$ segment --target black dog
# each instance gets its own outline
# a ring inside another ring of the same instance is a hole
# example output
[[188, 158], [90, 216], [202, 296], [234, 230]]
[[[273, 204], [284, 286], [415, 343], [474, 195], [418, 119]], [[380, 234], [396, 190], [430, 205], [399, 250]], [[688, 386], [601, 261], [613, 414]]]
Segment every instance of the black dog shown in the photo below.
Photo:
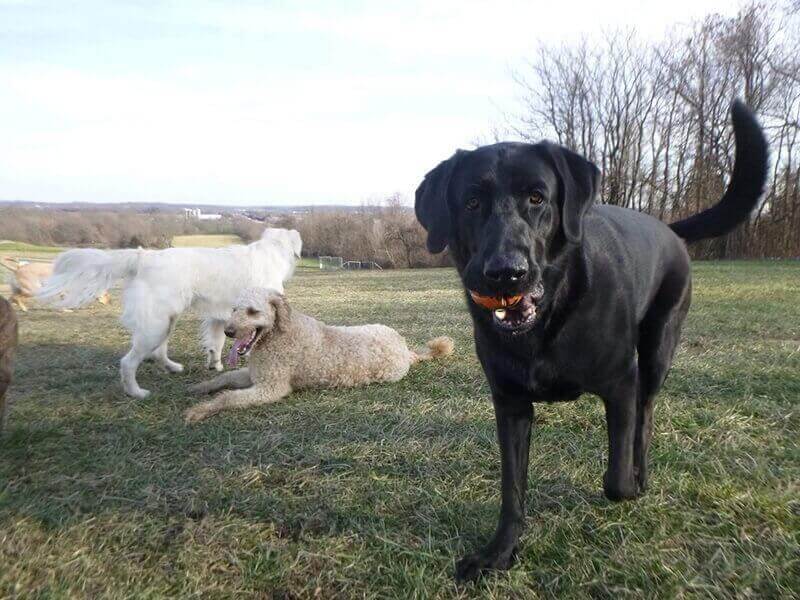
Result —
[[[645, 214], [613, 206], [592, 204], [599, 188], [599, 168], [581, 156], [555, 144], [500, 143], [457, 153], [428, 173], [416, 192], [416, 215], [428, 234], [427, 249], [437, 254], [448, 245], [466, 290], [477, 352], [491, 389], [501, 454], [502, 504], [496, 534], [484, 549], [457, 562], [456, 575], [459, 580], [472, 579], [486, 569], [509, 568], [524, 524], [529, 448], [534, 402], [573, 400], [586, 391], [601, 396], [605, 405], [608, 434], [609, 460], [603, 483], [606, 496], [613, 500], [632, 499], [645, 490], [654, 398], [668, 374], [691, 297], [690, 261], [684, 243], [724, 235], [746, 219], [763, 193], [767, 169], [767, 143], [754, 115], [738, 100], [732, 107], [737, 156], [730, 184], [719, 204], [692, 217], [668, 226]], [[496, 305], [485, 302], [487, 296], [496, 299]]]

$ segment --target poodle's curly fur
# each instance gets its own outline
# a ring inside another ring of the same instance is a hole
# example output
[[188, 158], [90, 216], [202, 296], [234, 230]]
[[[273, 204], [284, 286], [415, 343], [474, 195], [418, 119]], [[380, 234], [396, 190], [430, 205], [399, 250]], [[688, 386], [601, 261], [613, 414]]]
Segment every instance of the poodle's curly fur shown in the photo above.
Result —
[[186, 422], [197, 422], [228, 408], [239, 408], [274, 402], [299, 389], [315, 387], [351, 387], [374, 382], [394, 382], [403, 378], [413, 364], [419, 361], [451, 355], [454, 341], [445, 336], [428, 341], [427, 350], [415, 351], [409, 349], [403, 337], [393, 329], [379, 324], [345, 327], [327, 325], [309, 316], [291, 310], [283, 294], [263, 288], [252, 288], [243, 291], [226, 326], [226, 334], [237, 339], [235, 348], [249, 341], [246, 349], [251, 351], [247, 367], [227, 372], [210, 381], [191, 386], [194, 393], [205, 394], [226, 390], [211, 400], [197, 404], [185, 412]]

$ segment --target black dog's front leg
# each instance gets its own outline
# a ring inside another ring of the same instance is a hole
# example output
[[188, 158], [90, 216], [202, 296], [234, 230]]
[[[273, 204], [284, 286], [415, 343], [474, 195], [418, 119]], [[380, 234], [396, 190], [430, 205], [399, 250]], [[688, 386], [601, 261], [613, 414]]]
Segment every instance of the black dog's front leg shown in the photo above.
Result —
[[479, 576], [482, 571], [492, 569], [508, 569], [513, 562], [518, 540], [524, 527], [528, 466], [528, 460], [533, 412], [532, 404], [528, 403], [508, 405], [502, 403], [501, 399], [495, 398], [494, 404], [501, 457], [502, 482], [501, 487], [502, 501], [499, 521], [494, 537], [487, 546], [478, 552], [465, 557], [456, 564], [456, 580], [461, 581], [471, 580]]

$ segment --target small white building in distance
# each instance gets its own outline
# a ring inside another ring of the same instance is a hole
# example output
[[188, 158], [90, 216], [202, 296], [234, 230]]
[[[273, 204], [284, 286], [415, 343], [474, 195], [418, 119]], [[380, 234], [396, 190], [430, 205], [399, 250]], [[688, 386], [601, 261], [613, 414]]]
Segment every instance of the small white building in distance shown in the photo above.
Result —
[[191, 218], [199, 220], [218, 220], [222, 218], [222, 214], [209, 213], [205, 214], [198, 208], [185, 208], [184, 210], [186, 218]]

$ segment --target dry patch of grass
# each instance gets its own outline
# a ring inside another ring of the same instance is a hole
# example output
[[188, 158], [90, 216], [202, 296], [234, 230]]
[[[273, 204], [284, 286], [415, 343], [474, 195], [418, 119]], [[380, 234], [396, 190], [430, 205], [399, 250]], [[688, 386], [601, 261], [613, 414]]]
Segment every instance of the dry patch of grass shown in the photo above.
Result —
[[488, 391], [473, 351], [469, 320], [452, 270], [335, 273], [301, 272], [287, 287], [294, 306], [332, 323], [382, 322], [398, 328], [414, 345], [444, 333], [455, 338], [458, 350], [451, 360], [420, 364], [400, 383], [340, 391], [307, 391], [270, 407], [224, 414], [195, 427], [184, 427], [180, 413], [194, 401], [185, 388], [208, 375], [201, 367], [194, 317], [182, 318], [172, 344], [174, 356], [189, 367], [183, 375], [165, 377], [151, 364], [141, 370], [141, 383], [156, 393], [144, 402], [131, 401], [120, 392], [116, 366], [129, 338], [117, 321], [118, 304], [65, 314], [38, 308], [22, 316], [20, 357], [8, 433], [0, 442], [0, 596], [65, 597], [474, 597], [787, 597], [800, 588], [800, 467], [798, 398], [800, 390], [800, 263], [696, 264], [695, 297], [678, 358], [657, 405], [651, 489], [640, 501], [611, 505], [600, 493], [606, 443], [603, 413], [597, 398], [538, 408], [532, 452], [527, 531], [516, 568], [460, 590], [452, 582], [453, 559], [488, 538], [494, 526], [498, 507], [499, 463]]
[[189, 235], [175, 236], [172, 240], [172, 247], [202, 247], [217, 248], [226, 246], [244, 244], [243, 240], [237, 235], [229, 234], [213, 234], [203, 235], [200, 234], [196, 235]]

